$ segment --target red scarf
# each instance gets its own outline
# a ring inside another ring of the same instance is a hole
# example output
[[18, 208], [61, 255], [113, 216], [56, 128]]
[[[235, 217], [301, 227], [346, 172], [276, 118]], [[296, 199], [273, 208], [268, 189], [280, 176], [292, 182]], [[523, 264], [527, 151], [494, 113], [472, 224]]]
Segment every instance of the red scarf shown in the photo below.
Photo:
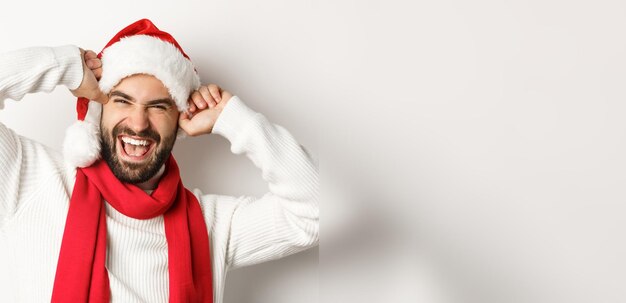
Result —
[[71, 198], [56, 274], [52, 296], [52, 303], [110, 302], [110, 293], [108, 275], [105, 267], [106, 253], [106, 217], [103, 199], [124, 215], [137, 219], [148, 219], [163, 215], [168, 249], [169, 283], [170, 302], [213, 302], [212, 276], [207, 228], [197, 199], [190, 191], [183, 187], [178, 167], [171, 154], [166, 165], [166, 170], [154, 192], [150, 195], [134, 185], [122, 183], [114, 176], [106, 162], [100, 160], [90, 167], [77, 169], [75, 186]]

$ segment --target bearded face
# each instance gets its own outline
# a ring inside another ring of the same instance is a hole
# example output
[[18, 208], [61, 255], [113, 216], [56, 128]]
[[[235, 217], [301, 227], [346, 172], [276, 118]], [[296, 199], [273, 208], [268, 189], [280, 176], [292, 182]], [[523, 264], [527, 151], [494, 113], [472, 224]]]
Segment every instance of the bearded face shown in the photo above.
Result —
[[146, 181], [153, 177], [159, 170], [168, 158], [174, 145], [176, 138], [176, 134], [174, 132], [163, 138], [155, 131], [151, 129], [146, 129], [138, 133], [123, 125], [117, 125], [110, 131], [101, 125], [101, 136], [102, 152], [102, 157], [107, 162], [113, 173], [117, 178], [123, 182], [130, 183], [141, 183]]
[[138, 74], [125, 78], [111, 91], [108, 102], [103, 107], [101, 126], [102, 157], [108, 164], [115, 176], [123, 182], [135, 184], [145, 182], [154, 176], [160, 169], [168, 158], [175, 143], [178, 124], [178, 110], [167, 89], [158, 79], [149, 75]]

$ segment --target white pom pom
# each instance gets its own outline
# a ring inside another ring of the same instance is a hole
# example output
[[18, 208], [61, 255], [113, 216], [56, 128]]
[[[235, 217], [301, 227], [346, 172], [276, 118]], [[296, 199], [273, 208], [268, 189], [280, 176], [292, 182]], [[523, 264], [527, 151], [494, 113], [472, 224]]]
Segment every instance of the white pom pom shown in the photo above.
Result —
[[77, 121], [66, 130], [66, 135], [64, 140], [63, 149], [65, 161], [70, 165], [74, 167], [88, 167], [100, 158], [100, 150], [99, 127], [91, 123], [83, 121]]

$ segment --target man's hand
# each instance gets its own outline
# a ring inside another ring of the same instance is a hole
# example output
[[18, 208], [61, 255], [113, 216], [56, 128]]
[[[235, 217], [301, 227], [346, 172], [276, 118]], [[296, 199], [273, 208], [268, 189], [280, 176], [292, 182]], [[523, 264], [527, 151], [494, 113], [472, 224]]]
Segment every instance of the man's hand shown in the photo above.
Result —
[[97, 54], [93, 51], [80, 49], [81, 53], [81, 60], [83, 64], [83, 78], [80, 86], [76, 89], [71, 91], [74, 96], [79, 97], [84, 97], [90, 100], [96, 101], [104, 104], [108, 102], [108, 98], [100, 89], [98, 83], [102, 73], [102, 64], [101, 60], [97, 58]]
[[203, 134], [207, 134], [211, 133], [214, 125], [223, 109], [231, 98], [232, 94], [226, 91], [222, 91], [220, 87], [214, 84], [210, 84], [201, 87], [192, 94], [189, 100], [189, 114], [185, 113], [181, 113], [179, 120], [179, 125], [189, 136], [197, 136]]

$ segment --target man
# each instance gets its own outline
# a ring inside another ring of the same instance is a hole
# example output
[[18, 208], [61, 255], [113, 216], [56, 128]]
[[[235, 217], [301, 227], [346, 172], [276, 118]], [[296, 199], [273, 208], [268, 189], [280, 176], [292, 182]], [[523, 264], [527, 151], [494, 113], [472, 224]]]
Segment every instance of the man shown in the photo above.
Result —
[[[7, 98], [19, 100], [27, 93], [49, 91], [58, 85], [66, 85], [79, 100], [77, 106], [79, 121], [68, 130], [63, 157], [40, 144], [19, 136], [0, 123], [0, 293], [4, 302], [222, 302], [226, 270], [278, 258], [316, 245], [318, 241], [318, 173], [310, 158], [287, 131], [249, 108], [240, 99], [215, 85], [201, 85], [191, 61], [172, 37], [144, 19], [132, 24], [117, 34], [99, 55], [73, 46], [24, 49], [0, 56], [0, 109]], [[192, 193], [183, 187], [175, 160], [170, 153], [180, 129], [191, 137], [215, 132], [231, 142], [233, 153], [247, 155], [262, 171], [270, 191], [261, 198], [206, 195], [197, 190]]]

